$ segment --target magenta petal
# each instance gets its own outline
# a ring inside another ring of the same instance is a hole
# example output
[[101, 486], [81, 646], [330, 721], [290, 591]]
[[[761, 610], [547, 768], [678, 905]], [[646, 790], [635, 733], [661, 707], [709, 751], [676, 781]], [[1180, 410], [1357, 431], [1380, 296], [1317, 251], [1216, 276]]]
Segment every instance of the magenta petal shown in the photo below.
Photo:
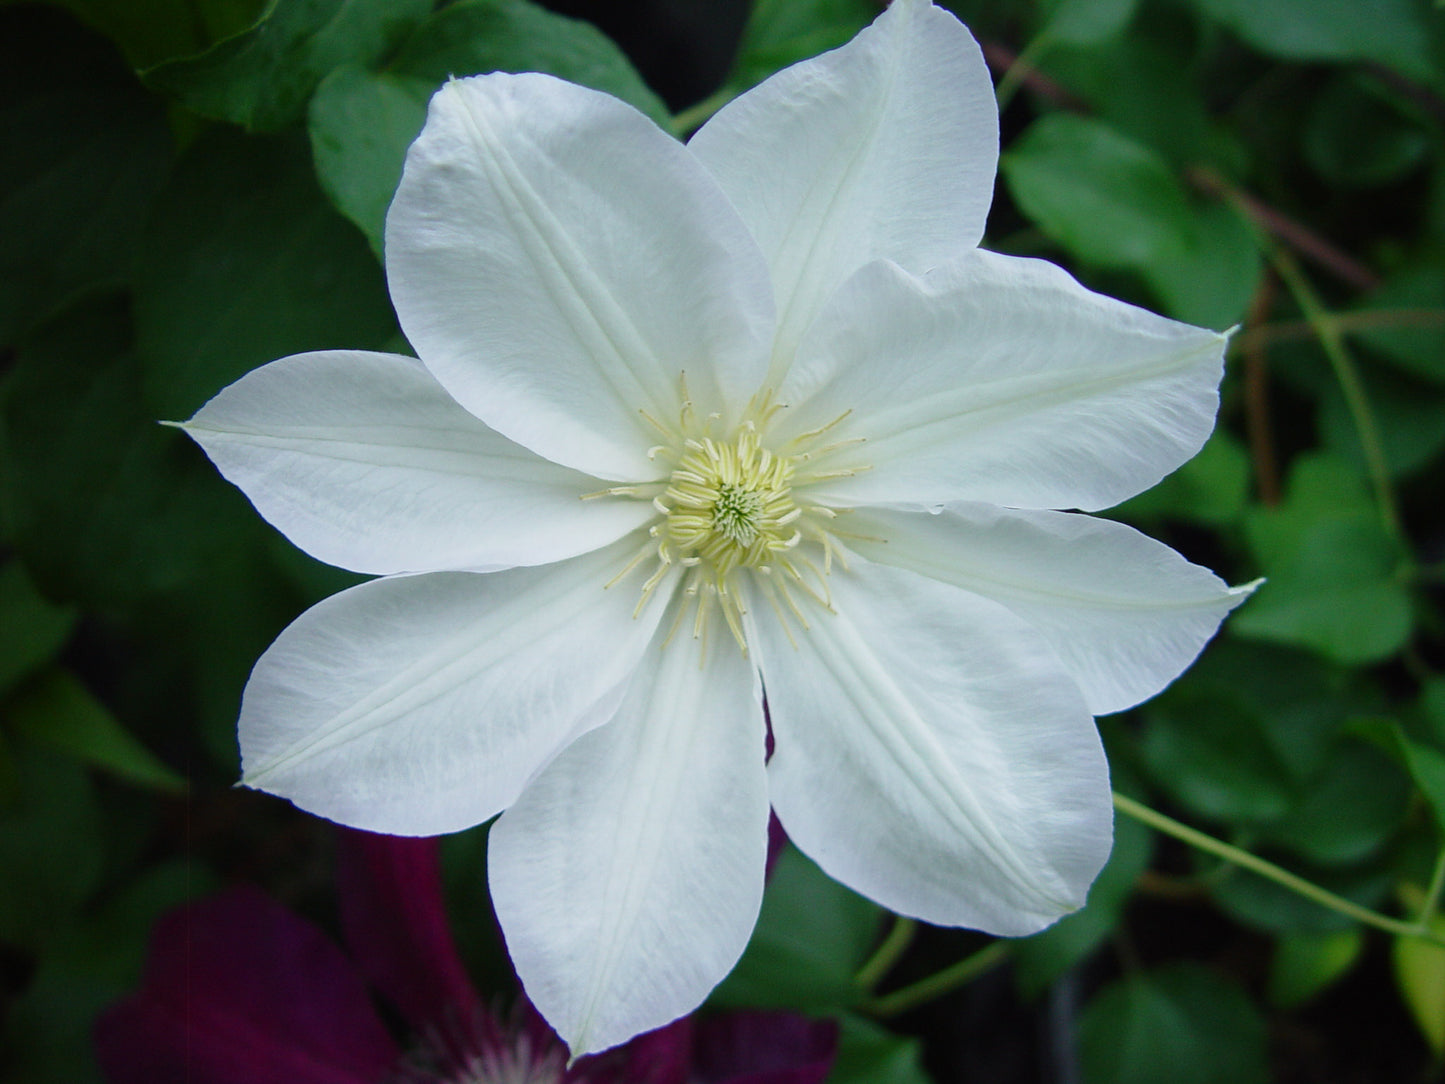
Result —
[[[692, 1048], [692, 1018], [684, 1017], [660, 1028], [637, 1036], [620, 1049], [600, 1056], [605, 1059], [611, 1054], [619, 1055], [615, 1076], [602, 1078], [622, 1084], [690, 1084], [689, 1070]], [[578, 1067], [587, 1064], [585, 1058]]]
[[375, 1084], [395, 1065], [399, 1052], [375, 1012], [362, 979], [336, 945], [320, 931], [256, 889], [242, 886], [167, 914], [155, 925], [142, 990], [105, 1011], [94, 1026], [96, 1054], [110, 1084], [249, 1084], [271, 1080], [299, 1084]]
[[815, 1021], [794, 1014], [778, 1012], [733, 1012], [699, 1021], [694, 1028], [692, 1081], [698, 1084], [822, 1084], [831, 1068], [837, 1049], [838, 1027], [834, 1020]]
[[445, 911], [437, 841], [433, 838], [394, 837], [341, 828], [338, 837], [336, 878], [342, 926], [348, 944], [361, 970], [419, 1033], [465, 1025], [480, 1011], [477, 996], [457, 952]]

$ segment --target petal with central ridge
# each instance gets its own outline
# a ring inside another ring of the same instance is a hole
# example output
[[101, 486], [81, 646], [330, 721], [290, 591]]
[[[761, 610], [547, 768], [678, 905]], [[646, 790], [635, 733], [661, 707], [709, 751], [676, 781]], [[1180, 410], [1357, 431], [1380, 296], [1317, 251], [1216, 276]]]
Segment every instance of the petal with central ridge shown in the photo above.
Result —
[[774, 808], [792, 840], [829, 875], [893, 911], [940, 925], [967, 926], [1000, 935], [1029, 935], [1078, 907], [1111, 849], [1112, 815], [1108, 771], [1099, 737], [1080, 694], [1045, 643], [1022, 621], [994, 602], [917, 575], [853, 558], [851, 573], [835, 569], [830, 582], [836, 614], [817, 609], [792, 644], [778, 621], [754, 604], [749, 641], [757, 646], [776, 743], [768, 772]]
[[513, 802], [529, 778], [578, 735], [606, 721], [615, 712], [664, 607], [645, 607], [635, 619], [636, 593], [604, 586], [640, 545], [636, 536], [605, 549], [550, 566], [487, 573], [435, 573], [378, 579], [325, 599], [291, 624], [259, 660], [244, 693], [239, 728], [244, 784], [288, 798], [303, 809], [354, 827], [400, 835], [433, 835], [477, 825]]
[[769, 811], [764, 762], [765, 729], [757, 673], [716, 619], [702, 656], [702, 642], [680, 631], [665, 648], [650, 650], [614, 720], [579, 739], [540, 774], [491, 829], [488, 878], [511, 956], [528, 995], [577, 1055], [608, 1048], [693, 1010], [734, 965], [751, 934], [761, 903]]
[[1051, 263], [978, 251], [917, 277], [885, 261], [864, 268], [840, 290], [805, 342], [778, 398], [791, 407], [779, 424], [778, 439], [825, 424], [851, 408], [849, 416], [828, 434], [834, 441], [862, 437], [864, 445], [844, 449], [838, 468], [861, 463], [870, 469], [829, 484], [824, 492], [842, 504], [976, 500], [1012, 507], [1093, 510], [1108, 507], [1153, 485], [1197, 452], [1214, 425], [1226, 336], [1170, 320], [1088, 290]]
[[917, 272], [978, 244], [991, 200], [998, 155], [998, 118], [991, 81], [978, 45], [965, 27], [948, 12], [917, 0], [897, 0], [872, 25], [843, 47], [782, 70], [720, 110], [690, 141], [689, 147], [720, 182], [767, 254], [775, 279], [780, 331], [770, 384], [776, 386], [803, 333], [837, 287], [860, 266], [885, 257]]
[[243, 490], [264, 517], [304, 550], [327, 563], [365, 573], [495, 569], [552, 562], [607, 545], [646, 522], [653, 512], [642, 502], [580, 500], [606, 484], [543, 459], [488, 428], [449, 397], [420, 362], [403, 356], [334, 350], [293, 356], [259, 368], [215, 396], [182, 428], [201, 444], [226, 478]]
[[858, 508], [849, 521], [856, 549], [873, 560], [909, 570], [993, 599], [1027, 621], [1050, 644], [1081, 689], [1094, 715], [1120, 711], [1154, 695], [1192, 663], [1228, 612], [1250, 595], [1251, 587], [1231, 588], [1206, 568], [1190, 563], [1172, 549], [1123, 524], [1074, 513], [1005, 510], [989, 505], [958, 503], [937, 512]]
[[460, 403], [494, 428], [548, 459], [607, 478], [634, 481], [656, 477], [645, 451], [659, 439], [639, 411], [676, 426], [682, 372], [701, 416], [717, 410], [731, 423], [762, 381], [773, 330], [772, 290], [761, 251], [715, 182], [684, 147], [628, 105], [606, 95], [539, 74], [493, 74], [449, 82], [433, 98], [425, 127], [411, 149], [387, 220], [386, 259], [391, 296], [406, 336], [430, 370]]

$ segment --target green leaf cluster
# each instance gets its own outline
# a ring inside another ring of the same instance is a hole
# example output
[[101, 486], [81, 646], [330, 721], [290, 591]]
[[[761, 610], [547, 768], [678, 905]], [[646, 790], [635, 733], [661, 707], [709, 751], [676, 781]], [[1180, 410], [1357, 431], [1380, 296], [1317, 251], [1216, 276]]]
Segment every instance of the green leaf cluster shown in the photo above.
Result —
[[[1219, 0], [954, 4], [998, 36], [1004, 117], [1003, 181], [987, 244], [1062, 261], [1090, 285], [1187, 321], [1233, 331], [1219, 429], [1201, 454], [1158, 487], [1109, 513], [1154, 533], [1237, 582], [1264, 578], [1198, 663], [1162, 695], [1105, 728], [1106, 744], [1132, 795], [1352, 902], [1426, 931], [1439, 928], [1445, 753], [1441, 699], [1445, 444], [1445, 249], [1445, 22], [1425, 0], [1373, 4]], [[1374, 1072], [1388, 1077], [1445, 1051], [1445, 957], [1427, 940], [1370, 933], [1339, 912], [1217, 858], [1156, 847], [1107, 924], [1116, 956], [1078, 1018], [1079, 1061], [1085, 1081], [1292, 1079], [1270, 1052], [1269, 1035], [1326, 998], [1368, 998], [1393, 1006], [1406, 1052]], [[1138, 922], [1186, 922], [1202, 908], [1240, 932], [1141, 950], [1131, 941]], [[1014, 966], [1026, 990], [1040, 990], [1034, 947], [1060, 937], [1068, 922], [1017, 947]], [[1095, 894], [1114, 899], [1113, 870], [1131, 854], [1130, 826]], [[1347, 1027], [1325, 1042], [1353, 1058]], [[1261, 959], [1244, 968], [1232, 951]]]
[[670, 116], [618, 48], [590, 24], [556, 15], [527, 0], [465, 0], [442, 7], [422, 0], [71, 0], [65, 3], [0, 5], [0, 1078], [78, 1084], [99, 1079], [88, 1039], [95, 1014], [138, 983], [150, 926], [162, 911], [235, 877], [287, 883], [254, 863], [278, 829], [304, 833], [313, 861], [325, 862], [325, 835], [294, 813], [237, 794], [234, 725], [241, 689], [254, 660], [292, 617], [355, 578], [315, 564], [274, 533], [168, 421], [183, 418], [242, 373], [282, 355], [324, 347], [403, 349], [379, 260], [385, 211], [430, 94], [447, 78], [494, 70], [549, 72], [621, 96], [665, 124]]

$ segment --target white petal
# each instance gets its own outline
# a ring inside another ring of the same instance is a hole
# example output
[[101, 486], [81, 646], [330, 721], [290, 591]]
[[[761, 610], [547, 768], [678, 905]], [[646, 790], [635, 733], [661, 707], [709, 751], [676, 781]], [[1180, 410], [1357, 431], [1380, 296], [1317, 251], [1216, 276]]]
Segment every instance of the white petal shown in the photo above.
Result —
[[531, 999], [576, 1055], [608, 1048], [693, 1010], [734, 965], [752, 932], [761, 902], [769, 809], [764, 761], [765, 731], [757, 675], [723, 628], [717, 628], [701, 661], [698, 641], [681, 633], [665, 648], [652, 647], [614, 721], [580, 738], [551, 764], [493, 826], [489, 844], [489, 884], [511, 957]]
[[1198, 451], [1214, 425], [1226, 336], [1164, 318], [1089, 291], [1051, 263], [978, 252], [917, 277], [885, 262], [868, 266], [841, 289], [806, 340], [779, 398], [793, 406], [779, 437], [828, 423], [849, 409], [853, 412], [829, 433], [829, 439], [864, 438], [866, 444], [846, 448], [829, 466], [870, 468], [827, 487], [840, 503], [984, 501], [1016, 508], [1106, 508], [1156, 483]]
[[806, 328], [835, 289], [860, 266], [885, 257], [918, 272], [979, 243], [992, 195], [998, 155], [998, 119], [992, 85], [979, 48], [967, 29], [948, 12], [916, 0], [897, 0], [875, 22], [844, 47], [785, 69], [729, 104], [693, 137], [689, 146], [721, 183], [768, 255], [776, 283], [780, 333], [770, 383], [776, 386]]
[[851, 544], [870, 559], [914, 572], [996, 600], [1033, 626], [1050, 645], [1084, 693], [1091, 713], [1100, 714], [1123, 710], [1159, 692], [1195, 659], [1227, 613], [1249, 596], [1253, 586], [1231, 588], [1206, 568], [1192, 564], [1168, 547], [1123, 524], [1072, 513], [1011, 511], [980, 504], [955, 504], [938, 513], [859, 508], [849, 519], [848, 529], [860, 537]]
[[639, 541], [635, 538], [556, 565], [489, 573], [437, 573], [372, 581], [322, 601], [289, 626], [258, 662], [245, 691], [239, 725], [244, 784], [288, 798], [303, 809], [354, 827], [396, 835], [431, 835], [481, 824], [515, 799], [529, 777], [575, 737], [612, 716], [656, 626], [661, 605], [646, 606], [635, 620], [636, 593], [622, 585], [604, 591], [603, 585], [625, 564]]
[[550, 459], [602, 477], [635, 481], [653, 478], [658, 468], [644, 454], [659, 438], [640, 412], [676, 426], [682, 373], [700, 412], [742, 408], [762, 377], [772, 333], [771, 289], [761, 254], [734, 209], [688, 151], [637, 111], [612, 97], [539, 74], [495, 74], [449, 82], [433, 97], [423, 133], [413, 145], [387, 221], [386, 258], [392, 299], [409, 340], [434, 375], [460, 403], [498, 431]]
[[780, 623], [753, 606], [753, 627], [776, 743], [769, 771], [774, 806], [791, 839], [830, 875], [893, 911], [937, 924], [969, 926], [1000, 935], [1028, 935], [1078, 907], [1111, 848], [1112, 812], [1107, 769], [1098, 735], [1077, 687], [1063, 672], [1054, 654], [1024, 623], [996, 603], [912, 574], [854, 558], [852, 573], [835, 570], [830, 582], [837, 614], [818, 611], [792, 647]]
[[612, 500], [581, 501], [581, 495], [604, 488], [598, 480], [547, 461], [491, 430], [453, 401], [417, 360], [400, 356], [350, 351], [298, 354], [261, 367], [222, 391], [181, 427], [205, 449], [223, 475], [246, 493], [261, 514], [300, 547], [329, 564], [367, 573], [500, 568], [551, 562], [604, 546], [646, 522], [654, 513], [645, 502]]

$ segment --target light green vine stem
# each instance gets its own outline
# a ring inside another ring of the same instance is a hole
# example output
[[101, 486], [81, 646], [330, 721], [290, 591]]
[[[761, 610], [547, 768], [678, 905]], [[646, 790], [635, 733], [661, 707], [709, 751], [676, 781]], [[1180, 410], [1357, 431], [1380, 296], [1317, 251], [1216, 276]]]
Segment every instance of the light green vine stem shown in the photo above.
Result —
[[1437, 857], [1430, 884], [1416, 917], [1416, 924], [1422, 927], [1430, 927], [1439, 907], [1443, 893], [1445, 893], [1445, 848]]
[[[1397, 309], [1375, 309], [1333, 313], [1330, 318], [1340, 332], [1346, 334], [1372, 330], [1407, 328], [1445, 328], [1445, 308], [1401, 308]], [[1256, 325], [1237, 333], [1231, 340], [1231, 345], [1243, 350], [1257, 343], [1261, 345], [1315, 337], [1317, 333], [1307, 320], [1289, 320]]]
[[871, 991], [902, 956], [912, 942], [917, 927], [914, 920], [899, 916], [894, 921], [888, 933], [872, 956], [864, 963], [855, 976], [854, 981], [861, 989]]
[[[1395, 936], [1418, 939], [1445, 947], [1445, 936], [1429, 928], [1445, 893], [1445, 850], [1438, 856], [1429, 887], [1413, 923], [1394, 919], [1350, 901], [1249, 852], [1205, 834], [1115, 791], [1112, 799], [1116, 809], [1150, 827], [1238, 867], [1246, 869], [1327, 908]], [[903, 988], [865, 1001], [859, 1007], [873, 1015], [882, 1017], [895, 1016], [961, 987], [1006, 960], [1012, 950], [1010, 941], [999, 940], [946, 968]], [[862, 990], [871, 990], [903, 955], [916, 933], [916, 924], [911, 919], [899, 918], [854, 979]]]
[[879, 1017], [894, 1016], [935, 999], [966, 984], [1004, 961], [1011, 952], [1011, 943], [1003, 940], [994, 942], [954, 964], [919, 981], [884, 995], [867, 1000], [861, 1007], [864, 1011]]
[[671, 122], [673, 134], [680, 139], [685, 139], [738, 95], [738, 89], [730, 85], [726, 85], [711, 95], [674, 115]]
[[1053, 41], [1046, 29], [1031, 40], [1018, 55], [1001, 76], [996, 87], [996, 100], [999, 111], [1003, 111], [1024, 81], [1035, 68], [1036, 63], [1040, 56], [1049, 49]]
[[1357, 432], [1382, 519], [1387, 530], [1398, 541], [1403, 541], [1403, 533], [1376, 422], [1354, 361], [1344, 341], [1344, 333], [1336, 318], [1326, 310], [1304, 274], [1288, 252], [1276, 247], [1271, 253], [1272, 262], [1316, 334], [1336, 376]]
[[[1388, 917], [1346, 899], [1255, 855], [1196, 830], [1115, 791], [1113, 799], [1116, 809], [1150, 827], [1274, 882], [1331, 910], [1396, 936], [1421, 939], [1445, 947], [1445, 938], [1430, 929], [1426, 921], [1406, 922]], [[1437, 883], [1445, 875], [1437, 866]], [[1439, 892], [1439, 886], [1432, 883], [1432, 891]]]

